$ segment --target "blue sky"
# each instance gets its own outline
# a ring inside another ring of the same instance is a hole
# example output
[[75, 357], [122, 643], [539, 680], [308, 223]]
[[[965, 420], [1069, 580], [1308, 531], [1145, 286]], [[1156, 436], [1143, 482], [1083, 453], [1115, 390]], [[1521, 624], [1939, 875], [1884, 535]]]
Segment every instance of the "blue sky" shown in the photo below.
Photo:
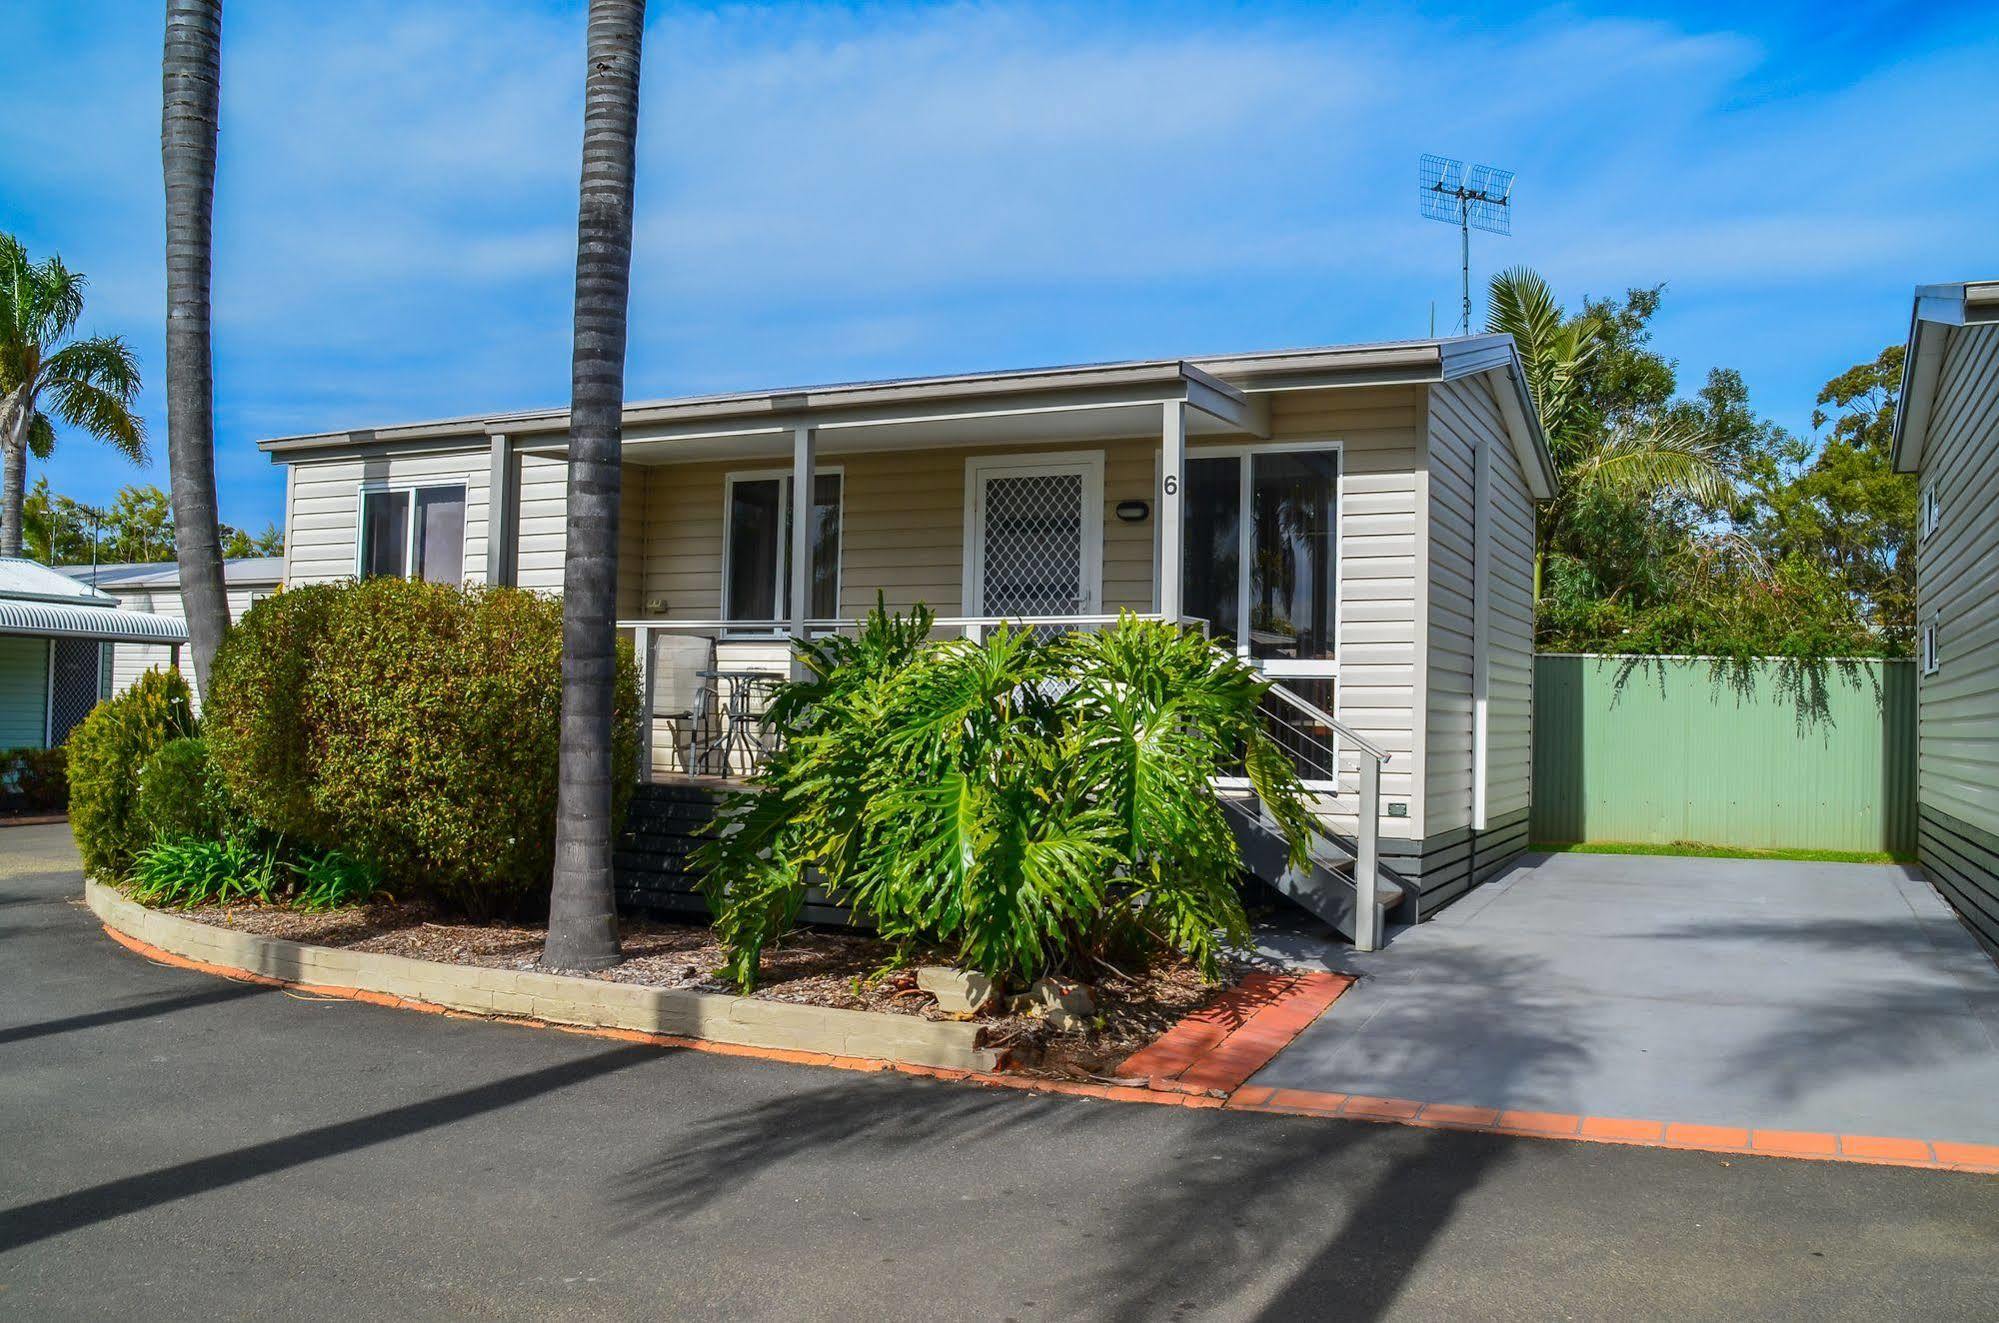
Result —
[[[655, 6], [647, 37], [628, 391], [633, 398], [879, 376], [1406, 337], [1451, 320], [1457, 286], [1456, 235], [1416, 216], [1415, 158], [1431, 150], [1518, 170], [1516, 235], [1475, 242], [1474, 279], [1517, 261], [1542, 269], [1565, 299], [1666, 282], [1658, 339], [1691, 391], [1713, 364], [1740, 367], [1760, 411], [1803, 431], [1822, 381], [1903, 336], [1914, 283], [1999, 275], [1998, 18], [1974, 5], [1635, 5], [1619, 7], [1231, 5]], [[224, 520], [257, 528], [279, 515], [283, 481], [253, 445], [262, 436], [566, 401], [579, 125], [583, 5], [480, 0], [356, 0], [338, 5], [232, 1], [226, 25], [215, 298], [219, 470]], [[127, 336], [143, 358], [156, 462], [142, 473], [84, 437], [65, 437], [48, 471], [57, 490], [95, 502], [135, 479], [165, 482], [158, 1], [33, 0], [10, 18], [10, 114], [0, 118], [0, 225], [91, 276], [89, 329]]]

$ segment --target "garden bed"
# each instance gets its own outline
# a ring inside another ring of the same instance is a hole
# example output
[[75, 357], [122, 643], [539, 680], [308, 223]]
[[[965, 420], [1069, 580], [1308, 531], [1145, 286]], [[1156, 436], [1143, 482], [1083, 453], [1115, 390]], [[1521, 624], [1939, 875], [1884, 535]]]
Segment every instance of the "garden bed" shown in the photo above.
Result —
[[[988, 1012], [975, 1018], [983, 1045], [1007, 1051], [1013, 1068], [1058, 1078], [1113, 1079], [1119, 1063], [1188, 1015], [1208, 1005], [1234, 982], [1208, 983], [1186, 962], [1161, 962], [1146, 971], [1103, 972], [1092, 988], [1098, 1008], [1092, 1028], [1060, 1033], [1037, 1016]], [[196, 922], [240, 932], [339, 949], [506, 970], [548, 972], [539, 960], [546, 929], [536, 925], [464, 922], [420, 905], [385, 902], [320, 914], [266, 906], [204, 906], [172, 912]], [[886, 943], [866, 935], [800, 928], [766, 950], [756, 1000], [905, 1015], [932, 1021], [964, 1020], [939, 1010], [933, 997], [914, 988], [912, 970], [885, 972], [893, 953]], [[704, 925], [626, 919], [619, 922], [624, 961], [589, 978], [674, 990], [725, 993], [733, 990], [717, 976], [727, 952]]]

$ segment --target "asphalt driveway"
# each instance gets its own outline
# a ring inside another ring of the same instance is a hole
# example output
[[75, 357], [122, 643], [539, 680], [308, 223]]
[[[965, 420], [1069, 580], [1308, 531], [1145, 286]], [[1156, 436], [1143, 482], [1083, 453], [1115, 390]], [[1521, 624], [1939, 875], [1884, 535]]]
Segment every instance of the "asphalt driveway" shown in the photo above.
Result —
[[1974, 1318], [1999, 1307], [1999, 1180], [1973, 1175], [1560, 1143], [1324, 1120], [1135, 1106], [781, 1065], [311, 998], [154, 965], [109, 941], [79, 906], [80, 880], [62, 829], [6, 828], [0, 840], [0, 1318], [623, 1318], [1120, 1319]]
[[1999, 970], [1915, 869], [1887, 866], [1561, 854], [1536, 856], [1370, 956], [1336, 948], [1321, 963], [1366, 976], [1253, 1079], [1254, 1084], [1468, 1105], [1699, 1124], [1999, 1144]]

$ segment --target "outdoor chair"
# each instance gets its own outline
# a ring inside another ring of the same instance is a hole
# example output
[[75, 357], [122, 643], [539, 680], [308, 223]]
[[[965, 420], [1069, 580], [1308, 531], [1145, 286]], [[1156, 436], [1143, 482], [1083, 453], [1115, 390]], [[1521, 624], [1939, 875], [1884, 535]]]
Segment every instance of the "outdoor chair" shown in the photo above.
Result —
[[653, 637], [652, 674], [652, 720], [669, 722], [674, 732], [673, 745], [675, 760], [682, 771], [697, 776], [715, 771], [711, 765], [720, 740], [714, 692], [702, 673], [714, 670], [715, 644], [712, 638], [688, 635], [660, 634]]

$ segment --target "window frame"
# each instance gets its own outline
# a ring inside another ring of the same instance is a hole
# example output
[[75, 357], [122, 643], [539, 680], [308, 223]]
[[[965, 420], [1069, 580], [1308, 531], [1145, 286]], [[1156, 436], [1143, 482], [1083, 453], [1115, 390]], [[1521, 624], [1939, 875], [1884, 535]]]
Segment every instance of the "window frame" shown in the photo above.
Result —
[[1936, 481], [1933, 476], [1922, 485], [1919, 496], [1919, 542], [1926, 542], [1939, 530], [1941, 523], [1941, 503]]
[[[1343, 643], [1347, 494], [1344, 442], [1338, 438], [1187, 445], [1185, 459], [1239, 457], [1239, 542], [1237, 595], [1238, 623], [1237, 656], [1271, 678], [1340, 678]], [[1251, 658], [1246, 622], [1252, 571], [1249, 555], [1243, 554], [1253, 534], [1253, 456], [1258, 453], [1327, 452], [1333, 454], [1335, 489], [1334, 495], [1333, 618], [1331, 624], [1334, 654], [1330, 659], [1308, 661]], [[1155, 603], [1159, 575], [1158, 554], [1155, 548]], [[1163, 499], [1163, 477], [1156, 485], [1156, 499]]]
[[[734, 492], [737, 483], [778, 480], [780, 509], [789, 509], [787, 494], [794, 473], [789, 467], [731, 471], [725, 474], [723, 486], [721, 548], [717, 619], [730, 621], [728, 596], [732, 556]], [[782, 543], [782, 532], [775, 562], [773, 596], [780, 617], [774, 625], [764, 626], [751, 622], [725, 625], [722, 636], [732, 638], [767, 638], [784, 636], [788, 631], [785, 579], [790, 563], [789, 546]], [[834, 541], [834, 591], [836, 619], [844, 596], [844, 542], [847, 529], [846, 504], [847, 489], [844, 465], [815, 465], [813, 477], [836, 476], [840, 481], [838, 533]]]
[[1919, 665], [1922, 676], [1936, 675], [1940, 669], [1940, 613], [1933, 608], [1919, 628]]
[[464, 510], [461, 525], [459, 587], [471, 581], [469, 548], [471, 531], [469, 481], [461, 476], [457, 478], [366, 481], [357, 486], [356, 535], [354, 576], [357, 581], [368, 577], [365, 572], [367, 544], [367, 501], [372, 496], [407, 492], [409, 501], [400, 571], [397, 577], [407, 580], [412, 579], [419, 492], [453, 489], [459, 491]]

